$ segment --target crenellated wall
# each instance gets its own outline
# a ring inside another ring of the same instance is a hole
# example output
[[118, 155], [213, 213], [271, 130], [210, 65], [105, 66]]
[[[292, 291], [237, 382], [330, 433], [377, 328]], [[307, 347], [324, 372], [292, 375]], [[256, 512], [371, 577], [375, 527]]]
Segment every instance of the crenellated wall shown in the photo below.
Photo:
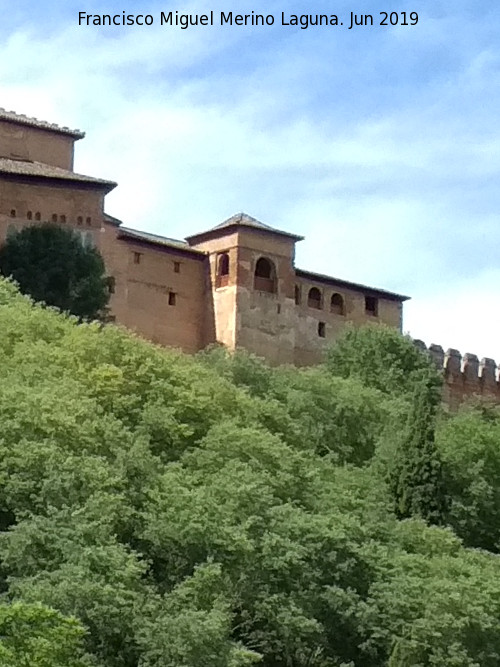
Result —
[[431, 344], [428, 348], [422, 340], [415, 340], [415, 345], [420, 349], [428, 352], [438, 368], [442, 370], [444, 379], [443, 398], [451, 410], [455, 410], [465, 401], [472, 398], [480, 398], [488, 401], [500, 403], [500, 389], [499, 368], [494, 360], [490, 358], [479, 359], [475, 354], [467, 353], [462, 356], [458, 350], [450, 348], [445, 352], [440, 345]]

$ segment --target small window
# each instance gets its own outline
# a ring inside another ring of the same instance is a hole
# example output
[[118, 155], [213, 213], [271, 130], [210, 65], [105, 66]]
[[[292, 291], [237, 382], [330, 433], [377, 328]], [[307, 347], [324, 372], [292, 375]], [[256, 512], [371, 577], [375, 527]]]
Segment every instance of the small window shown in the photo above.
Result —
[[87, 226], [91, 226], [91, 217], [87, 217], [86, 220], [86, 224]]
[[171, 306], [175, 306], [176, 304], [176, 293], [172, 292], [169, 292], [168, 295], [168, 304]]
[[133, 252], [133, 260], [134, 264], [140, 264], [141, 260], [141, 253], [137, 252]]
[[218, 262], [218, 274], [222, 276], [229, 275], [229, 257], [228, 253], [223, 253], [219, 255]]
[[77, 223], [78, 225], [82, 225], [83, 223], [83, 218], [82, 216], [78, 216], [77, 219]]
[[326, 326], [325, 322], [320, 321], [319, 323], [318, 321], [318, 336], [322, 338], [325, 338], [326, 334]]
[[33, 216], [33, 215], [32, 211], [28, 211], [27, 214], [27, 218], [28, 220], [32, 220]]
[[370, 296], [365, 296], [365, 311], [368, 315], [373, 316], [378, 316], [378, 299], [374, 297]]
[[15, 209], [11, 209], [10, 213], [10, 217], [15, 218], [16, 216], [16, 211]]
[[54, 223], [58, 221], [58, 217], [57, 214], [52, 214], [52, 218], [51, 218]]
[[309, 290], [308, 297], [308, 306], [311, 308], [322, 309], [322, 296], [320, 291], [317, 287], [313, 287]]
[[115, 292], [116, 282], [115, 277], [111, 276], [107, 276], [107, 282], [108, 290], [109, 294], [114, 294]]
[[35, 215], [35, 219], [36, 221], [40, 221], [41, 219], [41, 214], [40, 212], [36, 212]]
[[227, 252], [225, 252], [218, 255], [217, 262], [216, 287], [223, 287], [228, 285], [229, 279], [229, 256]]
[[174, 272], [176, 273], [180, 273], [180, 262], [176, 262], [175, 260], [174, 265]]
[[295, 305], [300, 305], [301, 301], [301, 291], [299, 286], [295, 284], [294, 293]]
[[60, 222], [62, 223], [66, 223], [66, 214], [65, 216], [64, 214], [60, 216]]
[[277, 314], [281, 314], [281, 304], [277, 304]]
[[334, 293], [331, 298], [331, 304], [330, 308], [331, 312], [341, 315], [345, 314], [344, 304], [344, 300], [342, 296], [338, 293]]

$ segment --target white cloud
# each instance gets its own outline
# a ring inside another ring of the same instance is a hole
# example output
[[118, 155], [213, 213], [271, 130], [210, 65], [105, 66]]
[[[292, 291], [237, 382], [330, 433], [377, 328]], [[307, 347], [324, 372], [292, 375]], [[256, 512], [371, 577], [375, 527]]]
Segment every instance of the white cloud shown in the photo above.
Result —
[[446, 13], [438, 20], [422, 23], [420, 31], [385, 33], [378, 41], [320, 33], [275, 31], [268, 36], [248, 30], [196, 30], [136, 29], [113, 32], [66, 25], [48, 35], [30, 28], [13, 32], [4, 44], [0, 66], [2, 106], [88, 131], [88, 137], [77, 144], [77, 170], [119, 181], [119, 187], [108, 196], [108, 210], [129, 225], [181, 237], [210, 225], [241, 209], [271, 224], [307, 235], [297, 252], [297, 263], [306, 268], [410, 294], [405, 326], [417, 337], [500, 359], [500, 346], [495, 337], [499, 322], [493, 306], [499, 280], [493, 248], [500, 242], [498, 187], [500, 138], [496, 118], [499, 49], [488, 42], [470, 45], [465, 29], [448, 34]]

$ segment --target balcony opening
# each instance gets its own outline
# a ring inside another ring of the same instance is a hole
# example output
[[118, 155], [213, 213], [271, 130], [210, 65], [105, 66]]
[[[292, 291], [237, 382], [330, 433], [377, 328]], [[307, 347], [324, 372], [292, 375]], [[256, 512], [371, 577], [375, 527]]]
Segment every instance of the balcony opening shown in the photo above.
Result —
[[229, 270], [230, 264], [229, 255], [226, 251], [218, 255], [217, 260], [217, 268], [216, 283], [216, 287], [224, 287], [228, 285], [229, 281]]
[[254, 276], [254, 289], [258, 291], [272, 293], [276, 293], [276, 273], [274, 265], [270, 260], [264, 257], [260, 257], [256, 264]]
[[344, 301], [343, 297], [340, 294], [336, 293], [331, 296], [331, 304], [330, 308], [331, 312], [336, 314], [343, 315], [345, 314], [345, 310]]
[[313, 286], [309, 291], [308, 296], [308, 307], [320, 310], [322, 309], [322, 295], [319, 289]]

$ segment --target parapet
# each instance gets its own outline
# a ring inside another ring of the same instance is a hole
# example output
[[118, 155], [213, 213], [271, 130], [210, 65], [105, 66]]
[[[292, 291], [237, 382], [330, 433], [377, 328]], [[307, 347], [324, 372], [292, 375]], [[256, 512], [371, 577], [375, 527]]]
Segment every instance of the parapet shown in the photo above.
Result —
[[493, 359], [484, 357], [480, 361], [477, 355], [470, 353], [466, 353], [462, 356], [458, 350], [450, 348], [445, 352], [440, 345], [431, 344], [428, 348], [422, 340], [414, 340], [415, 345], [421, 350], [428, 353], [439, 370], [443, 372], [444, 384], [443, 397], [444, 401], [451, 409], [455, 409], [462, 403], [472, 398], [477, 398], [500, 404], [500, 368]]

